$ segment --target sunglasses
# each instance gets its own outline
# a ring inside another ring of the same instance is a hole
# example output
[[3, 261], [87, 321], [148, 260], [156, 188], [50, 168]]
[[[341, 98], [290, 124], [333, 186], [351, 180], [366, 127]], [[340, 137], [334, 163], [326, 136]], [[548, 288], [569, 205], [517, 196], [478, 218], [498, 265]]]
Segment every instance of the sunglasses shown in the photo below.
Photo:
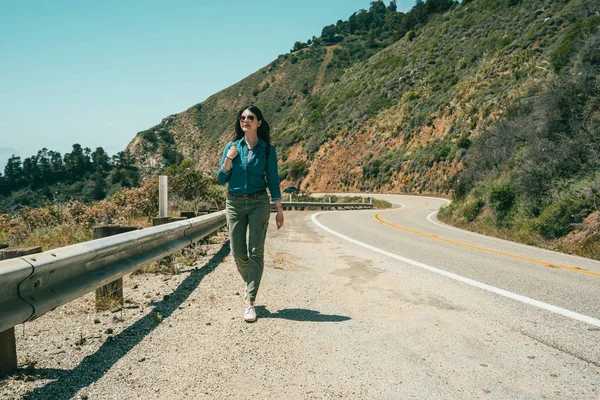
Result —
[[255, 120], [255, 116], [251, 115], [241, 115], [239, 119], [241, 120], [239, 121], [245, 121], [247, 119], [249, 121], [253, 121]]

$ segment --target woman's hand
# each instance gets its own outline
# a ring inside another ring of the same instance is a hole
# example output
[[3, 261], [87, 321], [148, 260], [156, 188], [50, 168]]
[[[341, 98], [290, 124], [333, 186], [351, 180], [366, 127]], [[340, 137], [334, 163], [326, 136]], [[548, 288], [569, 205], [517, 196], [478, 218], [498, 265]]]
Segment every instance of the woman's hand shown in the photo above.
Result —
[[284, 220], [283, 209], [280, 207], [277, 208], [276, 221], [277, 229], [280, 229], [282, 226], [283, 228]]
[[238, 155], [238, 151], [234, 142], [228, 151], [228, 152], [226, 157], [232, 160]]

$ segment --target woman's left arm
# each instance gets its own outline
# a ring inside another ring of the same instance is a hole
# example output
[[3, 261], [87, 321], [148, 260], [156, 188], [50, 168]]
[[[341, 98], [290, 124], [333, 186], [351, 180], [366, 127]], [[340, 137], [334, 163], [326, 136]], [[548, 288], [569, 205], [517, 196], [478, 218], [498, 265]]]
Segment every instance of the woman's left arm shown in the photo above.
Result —
[[277, 208], [276, 222], [278, 230], [282, 227], [284, 223], [283, 209], [281, 203], [282, 197], [280, 189], [280, 184], [278, 172], [277, 156], [276, 151], [274, 146], [267, 144], [271, 146], [266, 172], [267, 185], [268, 185], [272, 200], [275, 204]]
[[270, 150], [269, 159], [267, 160], [268, 164], [266, 170], [266, 175], [267, 185], [273, 202], [281, 202], [282, 197], [280, 188], [280, 184], [278, 172], [278, 167], [277, 154], [274, 146], [270, 145], [271, 146]]

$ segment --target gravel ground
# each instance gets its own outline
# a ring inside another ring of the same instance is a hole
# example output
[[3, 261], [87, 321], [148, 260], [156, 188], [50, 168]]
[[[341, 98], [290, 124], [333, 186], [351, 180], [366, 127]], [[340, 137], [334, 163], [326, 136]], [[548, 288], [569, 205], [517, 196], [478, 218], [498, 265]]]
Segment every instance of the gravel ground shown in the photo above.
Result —
[[[16, 329], [20, 371], [0, 382], [0, 399], [197, 399], [260, 398], [279, 399], [390, 398], [480, 398], [484, 399], [529, 398], [598, 398], [599, 368], [547, 346], [473, 310], [443, 291], [454, 292], [453, 284], [434, 277], [425, 290], [413, 276], [425, 273], [412, 271], [391, 272], [382, 257], [348, 247], [330, 238], [324, 239], [308, 221], [309, 213], [287, 212], [285, 229], [277, 232], [271, 222], [267, 244], [265, 272], [257, 303], [258, 321], [250, 325], [242, 320], [244, 287], [225, 243], [207, 245], [207, 255], [193, 268], [174, 276], [139, 274], [124, 278], [126, 305], [121, 311], [95, 313], [92, 293]], [[483, 307], [488, 306], [485, 299], [476, 302]]]

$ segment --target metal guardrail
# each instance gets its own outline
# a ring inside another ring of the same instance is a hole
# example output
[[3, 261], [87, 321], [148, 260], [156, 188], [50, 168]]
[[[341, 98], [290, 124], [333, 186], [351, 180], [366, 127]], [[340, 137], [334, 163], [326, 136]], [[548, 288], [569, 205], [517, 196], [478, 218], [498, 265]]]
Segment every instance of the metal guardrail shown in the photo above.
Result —
[[342, 208], [354, 208], [371, 209], [373, 208], [372, 204], [368, 203], [339, 203], [317, 202], [282, 202], [282, 206], [285, 208], [293, 208], [310, 209], [317, 208], [321, 209]]
[[85, 294], [137, 270], [143, 265], [161, 258], [209, 235], [226, 224], [225, 210], [212, 214], [90, 241], [10, 260], [0, 261], [0, 333], [14, 326], [34, 319]]
[[[54, 309], [135, 271], [145, 264], [155, 261], [211, 234], [226, 224], [225, 210], [211, 214], [99, 239], [8, 260], [0, 261], [0, 333], [24, 322], [30, 321]], [[282, 202], [284, 208], [314, 209], [349, 208], [373, 208], [369, 203], [340, 203]]]

